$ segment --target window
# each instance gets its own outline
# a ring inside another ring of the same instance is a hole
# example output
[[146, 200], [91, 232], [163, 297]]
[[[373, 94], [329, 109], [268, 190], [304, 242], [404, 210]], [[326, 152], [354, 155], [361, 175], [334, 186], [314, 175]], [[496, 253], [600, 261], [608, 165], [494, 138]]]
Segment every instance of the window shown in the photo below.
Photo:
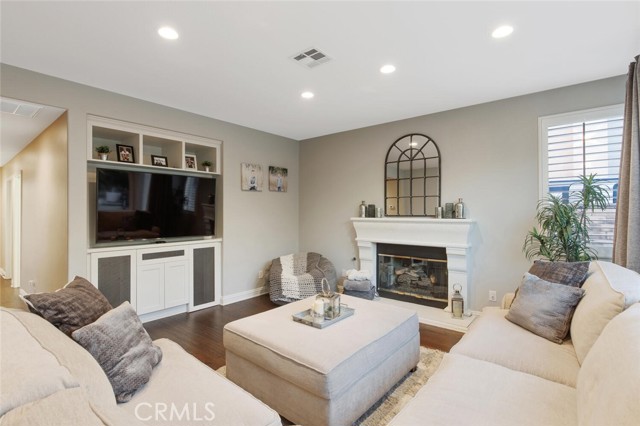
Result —
[[595, 211], [589, 215], [592, 222], [590, 232], [591, 242], [599, 257], [606, 259], [611, 257], [617, 197], [621, 146], [623, 125], [623, 105], [614, 106], [545, 117], [539, 119], [540, 157], [541, 170], [540, 199], [550, 192], [568, 202], [570, 191], [579, 190], [578, 176], [583, 175], [596, 174], [596, 179], [608, 189], [610, 200], [609, 207], [604, 211]]

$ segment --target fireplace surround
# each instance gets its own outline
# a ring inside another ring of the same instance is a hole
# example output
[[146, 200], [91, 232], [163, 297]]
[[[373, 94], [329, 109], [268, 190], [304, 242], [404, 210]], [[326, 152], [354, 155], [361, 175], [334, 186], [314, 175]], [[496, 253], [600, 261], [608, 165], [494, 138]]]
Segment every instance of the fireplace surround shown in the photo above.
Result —
[[[446, 310], [450, 312], [450, 300], [454, 292], [452, 288], [454, 284], [459, 284], [462, 288], [461, 293], [465, 301], [469, 301], [473, 292], [471, 276], [471, 231], [476, 221], [469, 219], [446, 219], [406, 217], [386, 217], [382, 218], [351, 218], [355, 230], [360, 269], [371, 271], [373, 282], [380, 293], [380, 285], [377, 274], [378, 254], [378, 244], [387, 244], [424, 247], [441, 248], [446, 252], [447, 280]], [[469, 312], [469, 303], [465, 303], [465, 313]]]

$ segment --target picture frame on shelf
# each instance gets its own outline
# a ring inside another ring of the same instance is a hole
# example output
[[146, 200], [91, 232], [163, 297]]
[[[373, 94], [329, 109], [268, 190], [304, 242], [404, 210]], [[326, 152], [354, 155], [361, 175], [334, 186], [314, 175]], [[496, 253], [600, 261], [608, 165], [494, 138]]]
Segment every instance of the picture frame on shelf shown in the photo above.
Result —
[[131, 163], [135, 163], [135, 155], [133, 146], [116, 144], [117, 158], [119, 162]]
[[288, 169], [283, 167], [269, 166], [269, 191], [278, 192], [287, 192], [288, 183], [287, 180], [288, 173]]
[[185, 168], [191, 170], [198, 170], [196, 156], [191, 154], [185, 154], [185, 161], [184, 159], [185, 164]]
[[168, 167], [168, 160], [166, 156], [151, 155], [151, 162], [153, 166], [166, 167]]
[[258, 164], [248, 163], [241, 163], [241, 189], [244, 191], [254, 191], [259, 192], [263, 190], [263, 174], [262, 165]]

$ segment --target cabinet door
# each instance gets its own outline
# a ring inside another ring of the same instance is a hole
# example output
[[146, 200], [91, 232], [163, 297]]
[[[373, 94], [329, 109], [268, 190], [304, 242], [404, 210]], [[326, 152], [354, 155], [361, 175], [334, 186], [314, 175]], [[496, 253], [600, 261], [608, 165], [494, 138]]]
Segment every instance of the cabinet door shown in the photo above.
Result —
[[193, 306], [197, 307], [201, 305], [212, 303], [216, 300], [215, 287], [215, 247], [206, 247], [204, 248], [197, 248], [193, 250]]
[[113, 307], [116, 307], [125, 301], [129, 301], [135, 310], [136, 306], [136, 295], [135, 291], [136, 281], [136, 261], [135, 252], [131, 251], [123, 251], [119, 252], [106, 252], [94, 253], [90, 255], [90, 280], [102, 292]]
[[194, 247], [192, 253], [193, 264], [192, 271], [192, 290], [191, 299], [188, 310], [193, 311], [220, 304], [221, 294], [221, 245], [218, 241], [204, 246]]
[[175, 306], [188, 303], [189, 299], [188, 283], [189, 281], [188, 261], [183, 260], [165, 263], [165, 270], [164, 285], [165, 293], [165, 308], [169, 308]]
[[144, 265], [138, 267], [137, 286], [137, 311], [138, 315], [164, 309], [165, 305], [165, 290], [164, 286], [165, 278], [165, 265], [160, 262], [155, 264]]

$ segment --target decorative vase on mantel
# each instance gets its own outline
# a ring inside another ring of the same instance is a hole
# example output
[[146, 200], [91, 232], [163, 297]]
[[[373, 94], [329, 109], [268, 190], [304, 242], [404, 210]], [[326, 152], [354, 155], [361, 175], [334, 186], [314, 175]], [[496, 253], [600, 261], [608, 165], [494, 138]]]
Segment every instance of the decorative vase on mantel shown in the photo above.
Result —
[[99, 155], [100, 159], [104, 161], [108, 160], [108, 153], [100, 153]]
[[205, 172], [210, 172], [210, 170], [209, 166], [205, 166]]

